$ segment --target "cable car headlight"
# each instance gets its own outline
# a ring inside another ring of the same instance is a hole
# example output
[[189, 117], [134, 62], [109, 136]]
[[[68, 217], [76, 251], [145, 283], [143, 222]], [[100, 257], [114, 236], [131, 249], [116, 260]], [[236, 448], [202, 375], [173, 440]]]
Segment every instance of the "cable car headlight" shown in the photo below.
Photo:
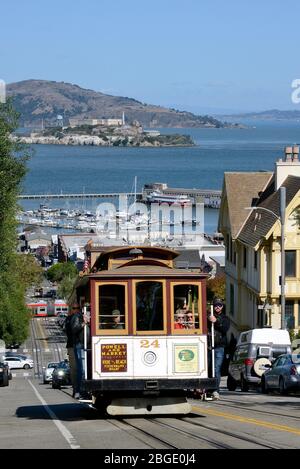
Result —
[[146, 365], [151, 366], [155, 364], [157, 360], [157, 355], [152, 351], [147, 351], [144, 355], [143, 360]]

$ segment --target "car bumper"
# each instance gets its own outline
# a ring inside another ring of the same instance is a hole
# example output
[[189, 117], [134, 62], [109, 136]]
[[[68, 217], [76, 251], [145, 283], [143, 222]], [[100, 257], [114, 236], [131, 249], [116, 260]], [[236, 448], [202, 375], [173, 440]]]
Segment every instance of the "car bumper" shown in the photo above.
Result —
[[300, 390], [300, 376], [291, 376], [290, 378], [285, 381], [286, 388], [290, 390]]
[[214, 378], [208, 378], [204, 379], [130, 379], [132, 380], [119, 379], [87, 380], [83, 381], [82, 385], [82, 389], [87, 392], [112, 392], [114, 393], [135, 392], [143, 394], [154, 392], [153, 393], [165, 394], [172, 393], [184, 394], [192, 390], [213, 391], [217, 389], [217, 380]]

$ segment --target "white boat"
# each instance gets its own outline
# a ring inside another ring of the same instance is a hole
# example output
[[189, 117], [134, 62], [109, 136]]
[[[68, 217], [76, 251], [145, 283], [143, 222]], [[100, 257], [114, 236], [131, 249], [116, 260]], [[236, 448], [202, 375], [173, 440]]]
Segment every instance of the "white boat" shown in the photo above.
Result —
[[161, 203], [165, 202], [171, 204], [175, 203], [180, 204], [187, 204], [191, 203], [191, 201], [187, 196], [183, 195], [175, 195], [177, 194], [171, 195], [165, 194], [161, 192], [157, 191], [154, 191], [146, 197], [149, 202], [156, 202]]

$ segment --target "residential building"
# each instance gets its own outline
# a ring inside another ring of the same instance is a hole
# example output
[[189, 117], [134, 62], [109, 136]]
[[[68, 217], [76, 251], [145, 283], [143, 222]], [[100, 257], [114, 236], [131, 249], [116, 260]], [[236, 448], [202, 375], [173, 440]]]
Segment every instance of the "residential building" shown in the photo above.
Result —
[[[286, 187], [285, 251], [286, 279], [286, 299], [285, 316], [288, 329], [296, 330], [300, 329], [300, 232], [298, 218], [300, 203], [300, 177], [299, 146], [285, 148], [285, 157], [276, 163], [274, 172], [225, 173], [223, 186], [218, 229], [223, 234], [225, 242], [226, 304], [228, 314], [231, 320], [232, 332], [261, 327], [281, 328], [281, 288], [280, 284], [281, 266], [280, 186]], [[256, 206], [255, 210], [248, 209]]]

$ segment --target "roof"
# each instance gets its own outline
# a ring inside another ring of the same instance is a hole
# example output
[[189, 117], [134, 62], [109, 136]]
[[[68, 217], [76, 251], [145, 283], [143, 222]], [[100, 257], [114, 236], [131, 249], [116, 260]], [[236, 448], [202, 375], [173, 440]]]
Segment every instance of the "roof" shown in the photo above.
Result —
[[90, 240], [98, 236], [94, 233], [84, 233], [78, 234], [74, 233], [72, 234], [68, 234], [58, 235], [58, 239], [61, 243], [66, 251], [67, 253], [70, 248], [74, 248], [75, 246], [83, 248], [87, 243]]
[[122, 266], [116, 269], [107, 270], [103, 270], [93, 274], [90, 274], [89, 277], [99, 277], [103, 278], [108, 277], [163, 277], [178, 277], [183, 278], [194, 277], [192, 278], [198, 277], [205, 278], [206, 274], [179, 269], [175, 269], [156, 265], [129, 265], [125, 266]]
[[225, 256], [210, 256], [210, 259], [222, 267], [226, 266], [225, 265]]
[[[277, 220], [277, 217], [263, 210], [253, 210], [250, 214], [245, 224], [238, 237], [238, 239], [244, 243], [254, 247], [266, 236]], [[280, 190], [275, 191], [275, 181], [273, 177], [266, 189], [260, 197], [255, 206], [265, 208], [273, 212], [278, 217], [280, 217]], [[285, 180], [282, 186], [286, 187], [286, 206], [288, 206], [300, 189], [300, 177], [294, 176], [288, 176]]]
[[192, 250], [189, 249], [185, 250], [181, 250], [179, 256], [175, 259], [174, 263], [175, 267], [180, 268], [178, 267], [191, 268], [200, 268], [202, 265], [199, 253], [199, 250]]
[[256, 201], [259, 197], [259, 193], [264, 190], [273, 175], [273, 172], [226, 172], [224, 176], [224, 184], [222, 198], [227, 197], [230, 226], [231, 226], [231, 236], [235, 240], [242, 226], [249, 214], [245, 208], [252, 205], [256, 205]]
[[51, 235], [44, 232], [36, 232], [32, 233], [26, 234], [26, 238], [27, 242], [33, 241], [36, 240], [45, 240], [50, 242], [52, 240]]

